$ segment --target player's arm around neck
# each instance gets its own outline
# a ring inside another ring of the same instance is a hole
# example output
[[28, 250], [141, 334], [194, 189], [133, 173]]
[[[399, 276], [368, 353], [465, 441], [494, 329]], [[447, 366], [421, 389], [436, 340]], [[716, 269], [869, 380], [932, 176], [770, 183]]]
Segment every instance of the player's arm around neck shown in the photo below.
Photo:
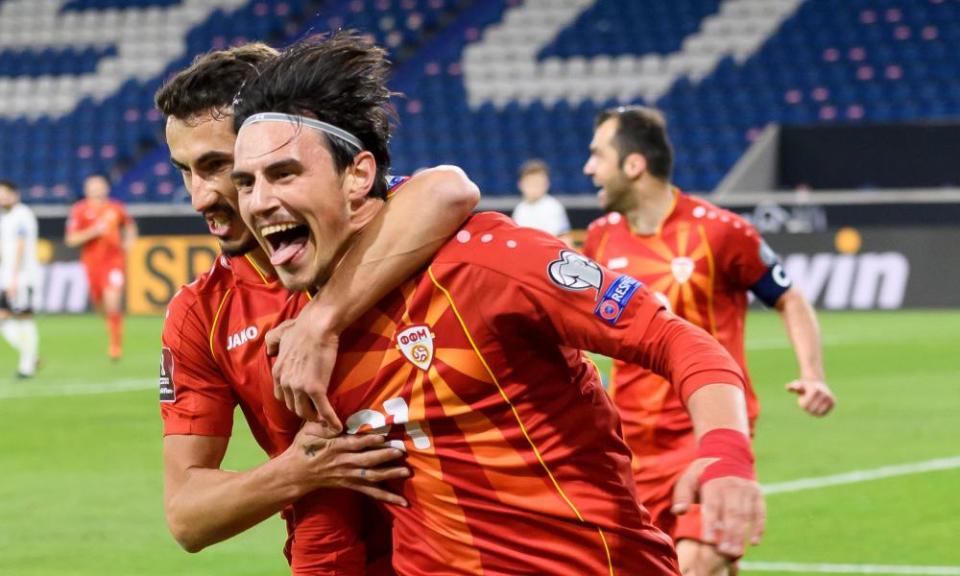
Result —
[[825, 382], [820, 331], [815, 311], [796, 286], [787, 290], [776, 302], [776, 308], [783, 322], [794, 351], [800, 371], [799, 378], [787, 384], [787, 390], [798, 394], [798, 405], [810, 414], [816, 416], [823, 416], [830, 412], [836, 403], [835, 397]]
[[441, 166], [422, 171], [401, 186], [395, 195], [360, 234], [331, 277], [293, 323], [286, 325], [269, 339], [268, 348], [278, 356], [273, 371], [276, 392], [294, 400], [293, 408], [303, 419], [327, 421], [339, 430], [340, 424], [326, 398], [326, 391], [337, 353], [340, 333], [371, 307], [427, 263], [448, 238], [466, 221], [479, 201], [479, 189], [458, 167]]

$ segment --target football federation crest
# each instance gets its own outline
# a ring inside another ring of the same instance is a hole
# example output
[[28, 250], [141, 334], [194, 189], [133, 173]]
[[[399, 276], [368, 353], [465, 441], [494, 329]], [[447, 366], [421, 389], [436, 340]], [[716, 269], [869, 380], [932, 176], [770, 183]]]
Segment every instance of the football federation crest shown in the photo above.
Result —
[[671, 262], [671, 268], [673, 275], [679, 284], [684, 284], [690, 279], [693, 274], [695, 267], [694, 261], [688, 257], [676, 257]]
[[408, 327], [397, 334], [396, 339], [396, 345], [405, 357], [413, 364], [420, 369], [425, 371], [429, 369], [434, 356], [433, 336], [429, 326], [421, 324]]

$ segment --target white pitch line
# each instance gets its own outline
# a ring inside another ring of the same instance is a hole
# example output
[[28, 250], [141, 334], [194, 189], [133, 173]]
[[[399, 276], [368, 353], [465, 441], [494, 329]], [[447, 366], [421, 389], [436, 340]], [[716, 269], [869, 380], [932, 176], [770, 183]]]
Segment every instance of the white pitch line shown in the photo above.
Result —
[[80, 383], [74, 384], [44, 385], [35, 385], [29, 380], [23, 381], [12, 387], [0, 387], [0, 399], [9, 399], [68, 396], [81, 395], [91, 395], [144, 390], [156, 387], [156, 382], [140, 379], [125, 379], [103, 384]]
[[746, 571], [767, 572], [813, 573], [832, 574], [864, 574], [960, 576], [960, 566], [932, 566], [896, 565], [844, 564], [808, 563], [780, 562], [760, 562], [742, 561], [739, 566]]
[[886, 466], [874, 469], [858, 470], [840, 474], [820, 477], [806, 478], [790, 481], [763, 485], [763, 491], [765, 495], [793, 492], [869, 481], [906, 475], [960, 468], [960, 456], [958, 456], [898, 465]]

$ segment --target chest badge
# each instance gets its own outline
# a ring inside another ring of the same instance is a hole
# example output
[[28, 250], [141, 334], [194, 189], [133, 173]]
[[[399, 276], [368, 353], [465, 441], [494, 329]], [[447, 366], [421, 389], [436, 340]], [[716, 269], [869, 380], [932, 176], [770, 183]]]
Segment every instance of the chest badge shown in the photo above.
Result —
[[684, 284], [690, 279], [694, 271], [695, 267], [694, 261], [688, 257], [676, 257], [671, 262], [671, 268], [673, 275], [679, 284]]
[[396, 337], [396, 345], [405, 357], [419, 369], [426, 371], [431, 365], [434, 355], [433, 335], [429, 326], [422, 324], [408, 327], [398, 333]]

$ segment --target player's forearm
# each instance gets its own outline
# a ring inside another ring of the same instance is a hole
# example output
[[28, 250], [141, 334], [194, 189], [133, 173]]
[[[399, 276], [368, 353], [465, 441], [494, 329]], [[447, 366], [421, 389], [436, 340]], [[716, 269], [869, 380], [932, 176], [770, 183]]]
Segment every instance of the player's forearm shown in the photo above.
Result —
[[426, 170], [411, 178], [360, 235], [356, 243], [340, 263], [335, 273], [301, 314], [311, 322], [338, 333], [420, 268], [427, 264], [439, 248], [469, 217], [479, 200], [479, 190], [459, 168], [445, 166]]
[[69, 233], [65, 236], [65, 244], [69, 247], [77, 247], [82, 245], [99, 235], [99, 232], [95, 226], [87, 229]]
[[125, 251], [129, 251], [132, 248], [138, 237], [138, 226], [132, 221], [124, 227], [124, 234], [123, 247]]
[[794, 287], [785, 292], [777, 303], [777, 309], [784, 323], [785, 329], [793, 347], [800, 371], [800, 378], [807, 380], [823, 381], [825, 377], [823, 365], [820, 331], [816, 315], [812, 307], [803, 296], [798, 289]]
[[186, 471], [184, 481], [172, 491], [169, 485], [166, 501], [166, 515], [171, 532], [184, 549], [190, 552], [197, 552], [211, 545], [236, 535], [262, 522], [299, 498], [305, 493], [303, 487], [292, 481], [290, 474], [285, 472], [283, 459], [275, 459], [248, 471], [238, 472], [209, 468], [194, 467]]
[[732, 429], [749, 436], [749, 427], [744, 393], [742, 389], [736, 386], [724, 383], [717, 383], [703, 386], [694, 391], [687, 399], [687, 408], [694, 426], [695, 433], [698, 439], [711, 430], [720, 429]]

